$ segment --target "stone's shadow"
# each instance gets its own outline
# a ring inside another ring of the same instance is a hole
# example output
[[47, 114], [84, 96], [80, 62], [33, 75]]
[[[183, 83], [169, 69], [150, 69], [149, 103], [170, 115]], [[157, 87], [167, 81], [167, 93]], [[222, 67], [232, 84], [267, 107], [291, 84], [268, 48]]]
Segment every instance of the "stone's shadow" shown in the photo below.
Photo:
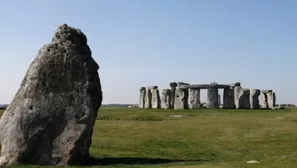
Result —
[[136, 157], [111, 157], [99, 158], [95, 158], [91, 157], [87, 165], [91, 166], [98, 165], [122, 165], [120, 164], [127, 165], [137, 165], [162, 164], [167, 164], [177, 162], [196, 162], [200, 160], [192, 160], [194, 161], [188, 160], [182, 160], [168, 159], [154, 158]]

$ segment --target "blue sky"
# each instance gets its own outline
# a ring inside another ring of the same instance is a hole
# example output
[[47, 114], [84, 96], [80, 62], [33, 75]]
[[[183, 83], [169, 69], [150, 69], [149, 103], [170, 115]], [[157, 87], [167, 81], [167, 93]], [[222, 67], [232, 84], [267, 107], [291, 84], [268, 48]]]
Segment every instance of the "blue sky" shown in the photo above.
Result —
[[[54, 32], [59, 25], [64, 23], [81, 29], [87, 36], [94, 58], [100, 66], [99, 70], [104, 96], [103, 103], [138, 103], [139, 95], [139, 88], [143, 86], [158, 85], [160, 89], [169, 88], [169, 82], [176, 81], [181, 81], [195, 84], [215, 82], [224, 84], [240, 81], [245, 88], [273, 89], [277, 95], [277, 103], [297, 103], [297, 0], [291, 0], [83, 0], [11, 0], [0, 1], [0, 13], [1, 19], [0, 34], [0, 63], [0, 103], [9, 103], [18, 89], [29, 65], [43, 45], [50, 42]], [[204, 91], [202, 100], [206, 100]]]

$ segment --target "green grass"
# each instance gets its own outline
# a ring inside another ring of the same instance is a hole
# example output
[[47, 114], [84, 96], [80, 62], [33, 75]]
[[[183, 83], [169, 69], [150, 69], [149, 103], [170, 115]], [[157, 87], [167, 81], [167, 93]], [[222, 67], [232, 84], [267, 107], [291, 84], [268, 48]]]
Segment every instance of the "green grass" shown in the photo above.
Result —
[[[172, 168], [295, 168], [297, 164], [297, 109], [285, 110], [231, 110], [223, 109], [173, 110], [137, 109], [106, 108], [101, 110], [96, 122], [92, 145], [90, 149], [91, 154], [94, 158], [93, 167], [111, 168], [114, 167], [146, 167], [157, 168], [161, 167]], [[259, 164], [246, 164], [250, 160], [256, 160], [260, 162]], [[178, 114], [184, 116], [180, 118], [171, 117]]]

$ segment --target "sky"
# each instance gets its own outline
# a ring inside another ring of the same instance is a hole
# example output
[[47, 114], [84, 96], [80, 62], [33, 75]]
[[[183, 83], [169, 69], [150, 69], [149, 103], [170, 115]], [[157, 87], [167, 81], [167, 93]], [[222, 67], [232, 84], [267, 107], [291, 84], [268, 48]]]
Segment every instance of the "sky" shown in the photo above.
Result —
[[[50, 42], [53, 35], [58, 26], [64, 23], [80, 29], [86, 34], [93, 57], [100, 67], [99, 71], [103, 92], [103, 103], [130, 103], [137, 104], [139, 100], [139, 87], [157, 85], [161, 89], [169, 88], [169, 82], [179, 81], [194, 84], [204, 84], [215, 82], [222, 84], [228, 84], [240, 81], [243, 88], [272, 89], [276, 92], [276, 103], [297, 103], [297, 0], [291, 0], [136, 0], [26, 0], [2, 0], [0, 4], [0, 15], [1, 19], [0, 34], [0, 103], [10, 103], [18, 89], [29, 66], [42, 46]], [[205, 95], [206, 91], [202, 91], [202, 100], [206, 100]]]

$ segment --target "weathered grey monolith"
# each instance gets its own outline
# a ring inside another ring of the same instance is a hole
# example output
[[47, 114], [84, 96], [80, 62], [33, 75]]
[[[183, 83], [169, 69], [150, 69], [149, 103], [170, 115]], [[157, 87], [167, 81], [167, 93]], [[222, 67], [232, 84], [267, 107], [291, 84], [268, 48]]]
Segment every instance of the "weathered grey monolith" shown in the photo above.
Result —
[[250, 92], [250, 108], [253, 109], [258, 109], [260, 108], [259, 99], [260, 93], [261, 93], [259, 89], [251, 89]]
[[151, 88], [153, 87], [148, 87], [146, 88], [145, 103], [145, 108], [152, 108], [152, 93]]
[[222, 95], [218, 94], [218, 104], [219, 108], [221, 104], [221, 96]]
[[270, 92], [272, 92], [272, 90], [262, 90], [262, 104], [263, 102], [262, 108], [268, 109], [269, 107], [269, 99], [267, 94]]
[[218, 88], [214, 87], [209, 87], [207, 91], [207, 101], [208, 99], [207, 107], [210, 108], [219, 108], [218, 99]]
[[238, 103], [236, 104], [238, 104], [237, 108], [240, 109], [249, 109], [250, 107], [250, 90], [248, 89], [241, 89], [238, 97], [238, 101], [237, 99]]
[[223, 108], [226, 108], [231, 109], [235, 108], [234, 97], [234, 89], [232, 88], [225, 88], [223, 92]]
[[238, 109], [239, 107], [239, 96], [242, 89], [243, 88], [239, 86], [235, 86], [233, 89], [234, 93], [234, 103], [236, 108]]
[[201, 108], [200, 93], [200, 89], [196, 88], [197, 89], [190, 89], [189, 92], [189, 108], [193, 109], [200, 108]]
[[2, 116], [0, 122], [0, 135], [1, 149], [0, 166], [10, 165], [14, 164], [61, 165], [81, 164], [88, 161], [92, 134], [97, 114], [102, 102], [102, 94], [100, 80], [98, 73], [99, 66], [92, 57], [91, 51], [87, 43], [87, 38], [82, 31], [63, 24], [58, 27], [51, 42], [40, 49], [36, 57], [30, 66], [22, 82], [20, 87], [9, 106]]
[[188, 83], [178, 82], [177, 85], [175, 93], [175, 100], [174, 109], [188, 109], [188, 99], [189, 93], [188, 89], [182, 89], [178, 86], [185, 85], [189, 85]]
[[171, 90], [169, 89], [163, 89], [161, 93], [161, 108], [166, 109], [170, 109], [171, 107], [172, 100], [170, 99], [172, 99]]
[[267, 93], [268, 102], [268, 106], [271, 110], [272, 109], [276, 106], [275, 104], [276, 100], [276, 96], [274, 92], [272, 91]]
[[157, 86], [154, 86], [150, 88], [152, 96], [151, 100], [152, 108], [160, 108], [161, 106], [160, 94]]
[[174, 109], [175, 103], [175, 95], [177, 84], [176, 82], [172, 82], [170, 83], [171, 91], [171, 99], [172, 97], [171, 102], [171, 108]]
[[144, 108], [145, 107], [145, 103], [146, 89], [145, 87], [141, 87], [140, 90], [140, 97], [139, 104], [138, 108]]

